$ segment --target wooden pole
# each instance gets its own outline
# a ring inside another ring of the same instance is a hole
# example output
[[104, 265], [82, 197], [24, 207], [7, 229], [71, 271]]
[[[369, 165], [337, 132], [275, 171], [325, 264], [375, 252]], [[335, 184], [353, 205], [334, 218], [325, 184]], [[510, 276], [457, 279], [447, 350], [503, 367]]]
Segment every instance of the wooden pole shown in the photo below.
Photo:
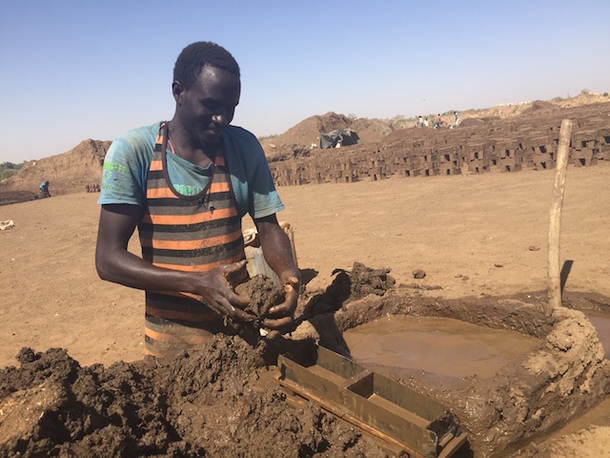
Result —
[[563, 119], [561, 125], [556, 166], [556, 171], [551, 200], [548, 240], [548, 292], [549, 300], [547, 312], [551, 313], [553, 309], [558, 308], [562, 306], [561, 295], [560, 244], [561, 215], [564, 196], [566, 174], [569, 152], [570, 141], [572, 126], [572, 121], [567, 119]]

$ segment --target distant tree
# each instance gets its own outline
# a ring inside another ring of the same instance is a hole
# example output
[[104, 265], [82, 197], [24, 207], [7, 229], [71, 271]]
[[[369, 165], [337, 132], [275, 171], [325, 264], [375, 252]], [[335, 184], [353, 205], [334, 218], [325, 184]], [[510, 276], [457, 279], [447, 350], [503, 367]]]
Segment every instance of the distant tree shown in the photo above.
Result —
[[9, 178], [15, 174], [25, 163], [25, 162], [19, 164], [15, 164], [11, 162], [5, 162], [0, 164], [0, 180], [3, 180]]
[[392, 118], [388, 119], [385, 120], [388, 126], [393, 130], [400, 129], [403, 125], [409, 121], [404, 115], [397, 115]]
[[16, 172], [15, 170], [9, 169], [2, 169], [0, 165], [0, 181], [9, 178], [15, 174]]
[[590, 94], [590, 90], [588, 88], [584, 88], [581, 90], [581, 94], [587, 95]]

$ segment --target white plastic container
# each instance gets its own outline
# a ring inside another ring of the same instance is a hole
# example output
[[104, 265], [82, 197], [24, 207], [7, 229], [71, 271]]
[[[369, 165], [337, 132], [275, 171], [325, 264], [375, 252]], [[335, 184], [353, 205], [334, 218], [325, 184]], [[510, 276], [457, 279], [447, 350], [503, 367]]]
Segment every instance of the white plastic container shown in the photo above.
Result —
[[253, 277], [257, 275], [261, 275], [271, 281], [278, 286], [282, 286], [280, 280], [276, 273], [269, 266], [264, 258], [263, 252], [261, 247], [247, 246], [245, 250], [247, 264], [246, 265], [250, 277]]

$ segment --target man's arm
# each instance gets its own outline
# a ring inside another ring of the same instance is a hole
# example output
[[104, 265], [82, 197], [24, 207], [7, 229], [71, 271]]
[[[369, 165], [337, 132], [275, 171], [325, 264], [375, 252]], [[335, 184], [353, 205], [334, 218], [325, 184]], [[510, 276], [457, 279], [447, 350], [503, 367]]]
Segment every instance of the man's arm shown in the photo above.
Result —
[[267, 263], [279, 277], [284, 289], [286, 296], [285, 302], [270, 309], [268, 318], [264, 323], [266, 327], [278, 330], [290, 330], [294, 319], [294, 314], [297, 304], [299, 285], [299, 274], [294, 261], [290, 241], [287, 235], [279, 225], [275, 214], [264, 218], [256, 219], [255, 222], [264, 256]]
[[167, 291], [186, 292], [200, 295], [211, 308], [236, 320], [249, 321], [252, 317], [241, 309], [249, 302], [233, 292], [227, 277], [245, 266], [243, 262], [220, 266], [205, 274], [184, 272], [156, 267], [147, 261], [127, 251], [128, 243], [140, 218], [141, 208], [135, 205], [123, 204], [102, 205], [100, 217], [96, 250], [96, 267], [100, 278], [134, 288], [151, 291]]

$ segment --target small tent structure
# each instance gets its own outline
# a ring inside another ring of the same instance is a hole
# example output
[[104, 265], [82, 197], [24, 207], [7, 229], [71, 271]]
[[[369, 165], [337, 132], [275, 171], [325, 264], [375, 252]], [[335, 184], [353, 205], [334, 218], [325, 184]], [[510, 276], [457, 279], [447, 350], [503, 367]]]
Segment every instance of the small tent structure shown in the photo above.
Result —
[[347, 128], [345, 129], [339, 129], [332, 131], [328, 133], [321, 133], [319, 137], [319, 143], [320, 149], [325, 149], [337, 147], [337, 145], [344, 146], [358, 144], [360, 141], [358, 134], [352, 129]]

